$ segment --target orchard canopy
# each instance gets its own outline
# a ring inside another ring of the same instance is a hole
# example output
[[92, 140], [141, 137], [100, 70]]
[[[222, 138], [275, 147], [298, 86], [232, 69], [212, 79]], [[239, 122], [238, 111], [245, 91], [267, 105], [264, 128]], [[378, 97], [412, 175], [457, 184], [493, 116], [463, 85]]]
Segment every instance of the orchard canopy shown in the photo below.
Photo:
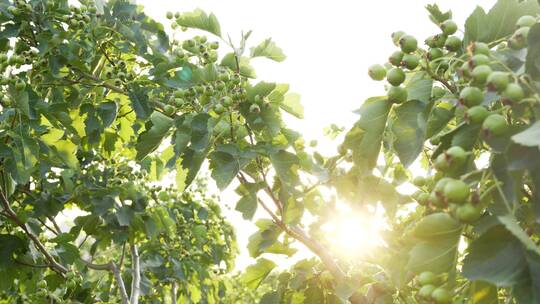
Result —
[[[249, 31], [232, 40], [213, 14], [200, 10], [167, 13], [165, 26], [145, 14], [145, 8], [126, 0], [94, 1], [40, 0], [0, 0], [0, 303], [185, 303], [266, 304], [502, 303], [540, 304], [540, 121], [540, 3], [535, 0], [499, 0], [490, 11], [477, 7], [462, 25], [455, 22], [450, 12], [428, 4], [426, 16], [435, 24], [433, 36], [417, 38], [413, 33], [395, 32], [389, 37], [396, 44], [387, 61], [365, 68], [373, 80], [385, 82], [386, 91], [361, 103], [357, 122], [345, 130], [333, 128], [327, 132], [335, 144], [335, 155], [322, 155], [314, 142], [306, 144], [301, 134], [284, 123], [291, 117], [304, 117], [298, 94], [290, 93], [288, 84], [258, 81], [252, 62], [260, 60], [282, 61], [287, 57], [271, 38], [252, 42]], [[344, 212], [371, 216], [376, 209], [383, 226], [373, 247], [365, 238], [354, 239], [368, 253], [358, 257], [336, 249], [324, 230]], [[245, 248], [237, 248], [234, 229], [222, 213], [223, 202], [213, 189], [232, 188], [239, 194], [235, 209], [259, 228]], [[233, 271], [238, 250], [247, 250], [255, 263], [239, 273]], [[283, 257], [299, 261], [291, 267], [278, 267]], [[191, 38], [182, 41], [168, 34], [182, 31]], [[299, 260], [298, 247], [312, 254]], [[416, 189], [413, 195], [403, 193], [402, 186]]]

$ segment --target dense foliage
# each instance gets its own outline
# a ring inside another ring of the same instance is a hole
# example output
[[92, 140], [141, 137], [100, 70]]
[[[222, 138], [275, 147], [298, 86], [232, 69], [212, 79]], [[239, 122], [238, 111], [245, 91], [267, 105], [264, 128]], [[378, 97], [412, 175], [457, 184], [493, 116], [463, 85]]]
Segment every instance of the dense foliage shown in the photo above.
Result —
[[[371, 66], [368, 74], [375, 80], [387, 80], [387, 95], [367, 99], [358, 111], [359, 121], [345, 134], [336, 156], [327, 157], [316, 152], [316, 142], [307, 146], [299, 133], [286, 127], [282, 115], [304, 116], [298, 95], [290, 92], [287, 84], [258, 82], [250, 62], [262, 57], [279, 62], [285, 59], [283, 51], [270, 39], [248, 48], [250, 32], [243, 33], [238, 44], [225, 37], [215, 15], [200, 11], [166, 14], [174, 31], [191, 29], [207, 32], [182, 41], [169, 36], [162, 25], [144, 14], [143, 8], [124, 0], [111, 0], [103, 7], [87, 0], [71, 7], [66, 0], [0, 0], [0, 107], [0, 255], [0, 303], [314, 303], [540, 303], [539, 193], [540, 181], [540, 61], [540, 7], [537, 1], [500, 0], [488, 13], [478, 7], [466, 21], [463, 37], [449, 12], [442, 12], [435, 4], [427, 7], [430, 19], [440, 29], [421, 46], [415, 37], [399, 31], [391, 35], [398, 49], [389, 56], [388, 64]], [[384, 244], [362, 259], [342, 258], [323, 235], [322, 227], [336, 216], [343, 202], [354, 212], [368, 213], [379, 205], [389, 226], [381, 237]], [[260, 207], [269, 217], [255, 222], [259, 230], [249, 239], [248, 251], [257, 261], [236, 278], [223, 275], [232, 269], [236, 249], [232, 227], [222, 219], [218, 198], [208, 195], [207, 178], [196, 179], [206, 164], [217, 187], [222, 190], [234, 184], [240, 198], [235, 208], [249, 221]], [[317, 257], [300, 261], [287, 271], [276, 272], [272, 255], [294, 256], [296, 242], [306, 247]], [[419, 189], [414, 195], [403, 195], [396, 186], [410, 183]], [[218, 54], [221, 44], [227, 45], [229, 53]]]

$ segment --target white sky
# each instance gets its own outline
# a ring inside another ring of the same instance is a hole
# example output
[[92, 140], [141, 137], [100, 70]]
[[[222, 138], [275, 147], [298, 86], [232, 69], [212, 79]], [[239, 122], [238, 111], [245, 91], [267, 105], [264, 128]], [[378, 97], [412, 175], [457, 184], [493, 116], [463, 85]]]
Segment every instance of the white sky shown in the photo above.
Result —
[[[289, 58], [281, 63], [259, 59], [252, 61], [260, 80], [290, 83], [292, 91], [300, 93], [305, 110], [305, 120], [287, 120], [290, 126], [302, 132], [307, 140], [322, 138], [322, 128], [332, 123], [342, 126], [350, 127], [358, 117], [352, 113], [368, 97], [384, 94], [383, 83], [371, 81], [367, 74], [368, 67], [375, 63], [384, 63], [395, 48], [390, 39], [391, 32], [402, 30], [417, 37], [420, 43], [430, 35], [438, 33], [437, 27], [430, 22], [424, 7], [436, 0], [389, 0], [365, 1], [341, 0], [328, 1], [257, 0], [137, 0], [138, 4], [144, 5], [147, 14], [167, 24], [165, 17], [166, 11], [183, 12], [199, 8], [217, 15], [223, 33], [237, 39], [241, 30], [254, 30], [250, 40], [252, 46], [271, 36]], [[436, 1], [443, 10], [452, 9], [456, 20], [462, 29], [466, 18], [478, 4], [488, 10], [496, 0], [440, 0]], [[237, 263], [237, 268], [242, 269], [253, 262], [245, 250], [247, 239], [255, 230], [254, 225], [242, 219], [237, 212], [226, 212], [227, 217], [237, 227], [239, 247], [242, 251]], [[233, 206], [236, 201], [233, 192], [229, 191], [222, 196]], [[335, 147], [323, 145], [319, 148], [329, 155], [335, 151]]]

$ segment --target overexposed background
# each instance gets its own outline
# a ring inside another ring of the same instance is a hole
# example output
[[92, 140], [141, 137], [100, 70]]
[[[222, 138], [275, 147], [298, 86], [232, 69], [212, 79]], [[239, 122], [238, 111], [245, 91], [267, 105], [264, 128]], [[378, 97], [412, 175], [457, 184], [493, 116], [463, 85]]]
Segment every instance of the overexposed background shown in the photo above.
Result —
[[[144, 5], [147, 14], [166, 24], [171, 24], [165, 17], [166, 11], [183, 12], [199, 8], [215, 14], [220, 22], [223, 35], [229, 34], [237, 42], [241, 31], [254, 30], [247, 44], [256, 45], [264, 39], [270, 37], [283, 49], [288, 58], [282, 64], [260, 58], [252, 61], [260, 80], [289, 83], [292, 91], [300, 93], [305, 110], [305, 120], [288, 119], [287, 124], [304, 134], [306, 140], [322, 138], [322, 129], [332, 123], [349, 127], [358, 119], [352, 112], [368, 97], [384, 94], [383, 83], [371, 81], [367, 74], [368, 67], [375, 63], [384, 63], [395, 48], [390, 38], [392, 32], [401, 30], [417, 37], [421, 44], [426, 37], [439, 32], [438, 28], [429, 20], [424, 6], [435, 1], [417, 0], [413, 1], [393, 0], [363, 1], [340, 0], [328, 1], [302, 1], [280, 0], [265, 1], [241, 0], [137, 0], [138, 4]], [[242, 269], [253, 262], [245, 250], [248, 237], [256, 230], [252, 222], [244, 221], [238, 213], [229, 209], [225, 214], [237, 229], [239, 246], [242, 251], [237, 261], [237, 269]], [[478, 4], [488, 10], [496, 0], [440, 0], [436, 1], [443, 11], [451, 9], [455, 20], [462, 30], [466, 18]], [[237, 199], [230, 190], [221, 196], [233, 209]], [[335, 147], [321, 144], [320, 148], [326, 155], [335, 152]]]

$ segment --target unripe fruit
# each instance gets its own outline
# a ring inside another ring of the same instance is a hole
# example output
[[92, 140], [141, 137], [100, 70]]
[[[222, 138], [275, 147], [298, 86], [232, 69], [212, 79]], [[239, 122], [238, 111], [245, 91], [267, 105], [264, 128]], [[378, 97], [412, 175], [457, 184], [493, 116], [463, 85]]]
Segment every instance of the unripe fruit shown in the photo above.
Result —
[[449, 161], [452, 166], [460, 166], [464, 164], [467, 158], [467, 153], [462, 147], [458, 146], [453, 146], [448, 149], [444, 154], [447, 156], [447, 160]]
[[473, 56], [472, 56], [470, 60], [470, 64], [472, 67], [476, 67], [481, 65], [485, 65], [489, 64], [491, 60], [490, 60], [488, 56], [484, 54], [477, 54]]
[[461, 49], [462, 45], [462, 43], [461, 39], [455, 36], [451, 36], [446, 39], [445, 46], [446, 49], [451, 52], [455, 52]]
[[434, 301], [438, 304], [451, 303], [452, 299], [452, 296], [449, 291], [441, 287], [439, 287], [432, 292], [431, 296]]
[[470, 66], [468, 62], [466, 62], [462, 64], [462, 65], [458, 70], [458, 74], [462, 77], [466, 78], [470, 78], [471, 76], [471, 71]]
[[527, 15], [520, 17], [517, 22], [516, 25], [518, 28], [523, 27], [529, 27], [533, 26], [536, 22], [536, 18], [532, 16], [528, 15]]
[[489, 55], [490, 54], [490, 50], [489, 46], [485, 43], [481, 42], [475, 42], [471, 45], [471, 49], [472, 53], [476, 55], [479, 54]]
[[26, 83], [25, 82], [21, 80], [17, 80], [17, 81], [15, 85], [15, 89], [19, 91], [21, 91], [25, 89], [26, 85]]
[[185, 96], [185, 91], [183, 90], [176, 90], [174, 93], [174, 97], [177, 98], [181, 98]]
[[214, 110], [217, 114], [221, 114], [225, 112], [225, 109], [223, 105], [221, 104], [216, 104], [214, 108]]
[[445, 154], [441, 154], [439, 155], [438, 155], [434, 162], [434, 166], [436, 170], [443, 172], [447, 171], [449, 169], [450, 165], [447, 159]]
[[432, 285], [425, 285], [419, 290], [418, 295], [420, 297], [426, 299], [431, 298], [431, 295], [436, 288], [436, 286]]
[[516, 30], [516, 31], [511, 38], [509, 42], [509, 46], [513, 49], [521, 49], [527, 46], [527, 41], [528, 35], [530, 28], [528, 27], [523, 27]]
[[170, 115], [174, 114], [175, 110], [175, 108], [171, 105], [165, 105], [164, 110], [165, 114]]
[[492, 70], [489, 66], [485, 65], [481, 65], [474, 68], [471, 74], [473, 79], [475, 83], [480, 84], [484, 84], [489, 76], [492, 72]]
[[379, 81], [384, 79], [386, 75], [386, 70], [383, 66], [379, 64], [375, 64], [370, 67], [368, 71], [369, 76], [374, 80]]
[[438, 48], [430, 48], [428, 52], [428, 59], [430, 60], [434, 60], [440, 58], [444, 56], [444, 53], [442, 49]]
[[47, 281], [43, 280], [42, 280], [37, 283], [37, 287], [41, 289], [45, 289], [47, 286]]
[[390, 63], [395, 66], [400, 66], [401, 62], [403, 58], [404, 54], [402, 51], [396, 51], [390, 55], [389, 60]]
[[485, 119], [482, 125], [482, 129], [485, 135], [488, 136], [493, 136], [498, 137], [504, 135], [508, 129], [508, 126], [505, 117], [499, 114], [492, 114]]
[[43, 289], [36, 291], [36, 296], [41, 299], [43, 299], [48, 296], [48, 291], [44, 289]]
[[413, 70], [419, 65], [420, 59], [417, 55], [411, 54], [405, 54], [402, 60], [402, 65], [408, 69], [411, 70]]
[[435, 192], [433, 192], [429, 194], [429, 200], [432, 205], [438, 207], [443, 207], [444, 205], [444, 200]]
[[231, 97], [227, 96], [224, 96], [221, 100], [221, 102], [224, 106], [228, 107], [232, 105], [233, 101]]
[[426, 178], [422, 176], [418, 176], [414, 178], [412, 182], [415, 186], [420, 187], [424, 186], [426, 183]]
[[173, 19], [174, 15], [172, 12], [167, 12], [166, 14], [166, 18], [170, 20]]
[[459, 206], [456, 210], [456, 216], [460, 221], [468, 223], [472, 223], [478, 220], [482, 215], [482, 211], [480, 207], [476, 206], [474, 206], [470, 203], [466, 203], [466, 204]]
[[429, 203], [430, 199], [430, 194], [426, 193], [422, 192], [424, 193], [419, 194], [417, 198], [416, 197], [417, 202], [421, 205], [427, 205]]
[[408, 93], [406, 89], [402, 87], [398, 86], [391, 86], [388, 90], [387, 95], [388, 101], [394, 103], [399, 104], [404, 102], [407, 101], [408, 95]]
[[478, 88], [474, 87], [465, 87], [460, 93], [459, 99], [460, 103], [468, 107], [471, 107], [476, 106], [482, 103], [484, 99], [484, 95], [483, 91]]
[[403, 35], [399, 41], [399, 42], [401, 49], [404, 53], [410, 53], [416, 51], [417, 47], [417, 41], [415, 37], [408, 35]]
[[437, 276], [432, 272], [428, 271], [424, 272], [423, 272], [418, 275], [417, 280], [420, 285], [425, 286], [423, 285], [435, 284], [437, 280]]
[[255, 113], [255, 114], [260, 112], [260, 108], [259, 105], [255, 104], [252, 104], [249, 109], [249, 110], [251, 113]]
[[453, 180], [448, 182], [445, 186], [444, 191], [444, 196], [448, 201], [448, 202], [461, 205], [466, 202], [469, 196], [470, 192], [470, 188], [467, 184], [460, 180]]
[[472, 124], [481, 124], [489, 114], [489, 111], [483, 106], [475, 106], [468, 109], [469, 110], [465, 113], [465, 117], [468, 122]]
[[524, 98], [525, 94], [522, 87], [519, 84], [515, 83], [510, 83], [506, 88], [502, 95], [503, 95], [504, 99], [505, 99], [512, 102], [518, 102], [522, 100]]
[[398, 86], [402, 83], [403, 83], [406, 77], [405, 73], [399, 68], [391, 68], [387, 73], [387, 80], [390, 84], [394, 86]]
[[401, 38], [405, 35], [405, 32], [401, 31], [398, 31], [393, 33], [392, 32], [391, 36], [393, 43], [397, 46], [399, 46], [399, 42]]
[[487, 84], [489, 89], [495, 91], [501, 92], [505, 90], [508, 85], [509, 81], [509, 77], [508, 73], [497, 71], [491, 73], [487, 79]]
[[452, 35], [456, 32], [458, 28], [456, 23], [454, 21], [450, 20], [445, 20], [440, 26], [441, 29], [445, 35]]

